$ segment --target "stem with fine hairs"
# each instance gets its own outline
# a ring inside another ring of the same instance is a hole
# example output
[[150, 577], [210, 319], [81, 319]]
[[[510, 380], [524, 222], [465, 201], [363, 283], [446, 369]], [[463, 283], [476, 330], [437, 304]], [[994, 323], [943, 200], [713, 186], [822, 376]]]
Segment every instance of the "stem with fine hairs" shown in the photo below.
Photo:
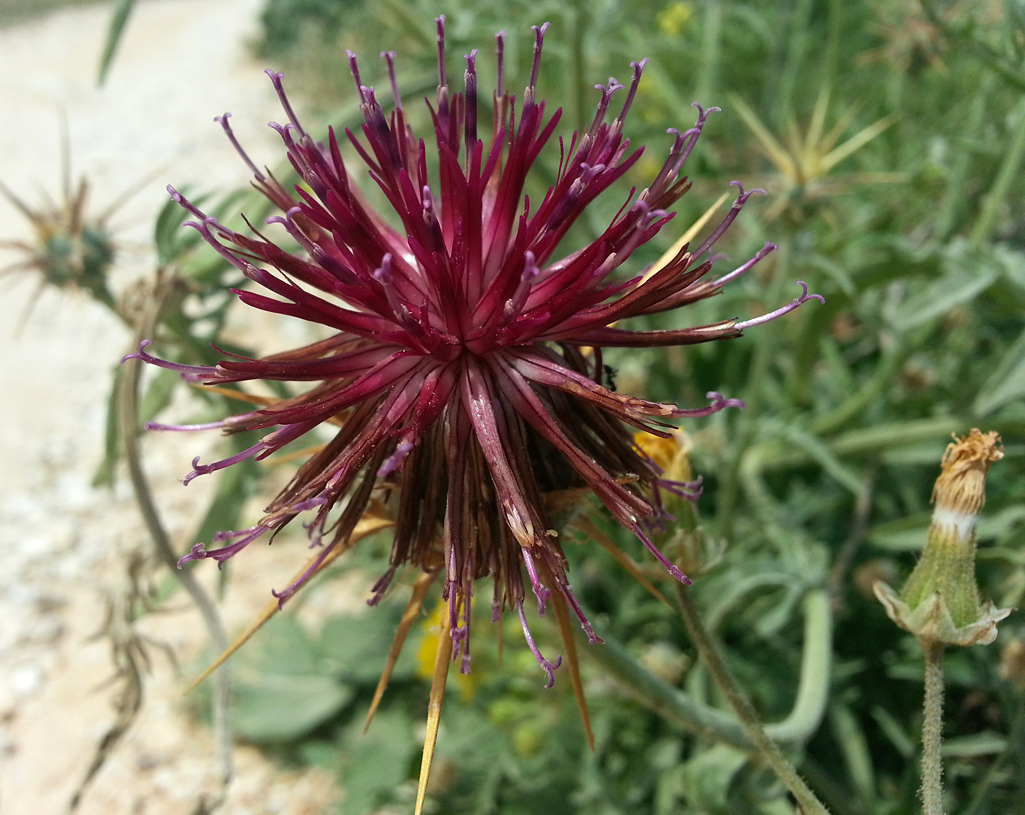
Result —
[[737, 686], [704, 625], [691, 594], [680, 585], [675, 585], [675, 594], [679, 609], [685, 625], [694, 641], [697, 651], [717, 686], [726, 698], [758, 753], [798, 802], [802, 815], [829, 815], [827, 809], [803, 780], [775, 742], [769, 738], [750, 702]]
[[925, 657], [925, 689], [923, 710], [922, 761], [922, 776], [921, 793], [923, 805], [923, 815], [943, 815], [942, 760], [941, 756], [942, 738], [942, 717], [944, 690], [943, 642], [920, 640]]

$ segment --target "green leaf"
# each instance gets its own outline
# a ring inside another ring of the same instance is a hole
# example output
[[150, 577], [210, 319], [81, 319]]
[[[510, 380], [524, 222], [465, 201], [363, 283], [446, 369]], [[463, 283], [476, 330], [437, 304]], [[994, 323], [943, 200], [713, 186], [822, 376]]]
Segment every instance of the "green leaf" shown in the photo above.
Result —
[[909, 761], [915, 756], [918, 746], [916, 740], [910, 737], [907, 732], [908, 724], [898, 722], [891, 713], [879, 705], [875, 705], [869, 712], [883, 734], [898, 753], [904, 760]]
[[943, 757], [975, 758], [976, 757], [997, 755], [1002, 753], [1008, 748], [1008, 741], [1005, 736], [991, 731], [986, 731], [971, 735], [945, 739], [942, 749]]
[[944, 249], [942, 262], [943, 274], [912, 294], [894, 310], [893, 320], [896, 327], [903, 330], [924, 324], [947, 313], [956, 307], [968, 303], [1005, 273], [1005, 264], [1003, 259], [990, 249], [975, 249], [963, 241], [955, 241]]
[[753, 624], [754, 629], [758, 636], [768, 639], [778, 635], [793, 622], [795, 614], [795, 607], [803, 594], [804, 587], [795, 581], [785, 587], [782, 597], [761, 613]]
[[980, 417], [985, 416], [1008, 403], [1025, 397], [1025, 330], [1023, 330], [1014, 343], [1008, 348], [995, 368], [980, 389], [974, 403], [973, 409]]
[[265, 625], [258, 634], [232, 661], [233, 678], [232, 695], [233, 728], [241, 738], [255, 742], [283, 742], [298, 739], [333, 717], [353, 698], [354, 690], [333, 674], [316, 645], [297, 620], [285, 614], [278, 614]]
[[768, 587], [789, 587], [795, 583], [796, 577], [792, 574], [781, 571], [771, 571], [758, 567], [750, 574], [735, 573], [726, 585], [716, 587], [715, 591], [702, 598], [707, 627], [713, 631], [717, 630], [731, 614], [736, 606], [740, 606], [740, 600], [747, 594], [757, 592], [762, 596]]
[[[924, 548], [932, 516], [931, 510], [876, 525], [868, 532], [868, 539], [878, 547], [894, 552], [907, 551], [918, 551]], [[1014, 505], [1003, 507], [994, 504], [987, 506], [979, 517], [976, 533], [978, 540], [982, 542], [1002, 539], [1008, 537], [1025, 518], [1025, 507]], [[980, 556], [987, 557], [986, 550], [980, 550]]]
[[723, 804], [736, 777], [749, 758], [746, 754], [734, 748], [723, 745], [716, 745], [698, 754], [684, 765], [682, 771], [685, 780], [684, 786], [690, 811], [712, 813], [726, 815], [727, 811]]
[[796, 448], [806, 453], [811, 459], [819, 464], [826, 473], [847, 489], [855, 496], [860, 496], [864, 490], [862, 479], [858, 474], [844, 465], [822, 440], [805, 432], [795, 425], [791, 425], [786, 430], [786, 437]]
[[829, 707], [829, 720], [837, 743], [844, 758], [849, 778], [859, 797], [864, 801], [874, 801], [876, 785], [871, 753], [865, 733], [858, 719], [847, 704], [836, 702]]
[[[351, 682], [359, 684], [376, 685], [384, 668], [386, 656], [398, 626], [400, 604], [383, 605], [377, 608], [368, 609], [365, 613], [333, 617], [326, 622], [321, 632], [320, 649]], [[411, 678], [415, 673], [415, 653], [419, 640], [414, 626], [393, 671], [392, 681]]]
[[1004, 263], [1004, 276], [1007, 281], [1014, 286], [1021, 292], [1025, 292], [1025, 263], [1022, 253], [1013, 251], [1005, 247], [993, 247], [998, 250], [1002, 248]]
[[106, 79], [115, 54], [133, 8], [133, 0], [112, 0], [112, 15], [103, 51], [101, 57], [97, 83], [102, 86]]
[[924, 289], [909, 297], [894, 312], [894, 322], [897, 327], [904, 330], [921, 325], [946, 314], [956, 307], [968, 303], [997, 279], [998, 271], [991, 269], [980, 270], [974, 267], [967, 267], [949, 273], [927, 285]]
[[348, 815], [359, 815], [376, 810], [409, 777], [411, 761], [420, 748], [419, 740], [415, 736], [412, 722], [400, 712], [384, 709], [378, 711], [370, 728], [364, 734], [362, 717], [357, 717], [345, 730], [341, 775], [345, 793], [344, 812]]
[[[984, 541], [992, 540], [1013, 545], [1025, 519], [1025, 505], [1016, 502], [1010, 497], [1008, 506], [1003, 506], [995, 502], [986, 505], [981, 514], [977, 532], [979, 540]], [[1025, 556], [1024, 550], [1021, 555]]]
[[152, 378], [140, 401], [139, 410], [139, 416], [140, 428], [144, 422], [153, 420], [170, 402], [177, 388], [183, 384], [181, 377], [172, 371], [158, 371]]
[[924, 548], [931, 519], [931, 511], [927, 511], [877, 525], [869, 530], [867, 537], [870, 542], [883, 549], [895, 552], [906, 551], [919, 551]]
[[103, 458], [93, 475], [92, 486], [113, 486], [116, 466], [121, 456], [121, 430], [118, 415], [118, 401], [120, 389], [124, 380], [123, 368], [119, 365], [113, 369], [111, 392], [107, 404], [105, 420], [104, 449]]

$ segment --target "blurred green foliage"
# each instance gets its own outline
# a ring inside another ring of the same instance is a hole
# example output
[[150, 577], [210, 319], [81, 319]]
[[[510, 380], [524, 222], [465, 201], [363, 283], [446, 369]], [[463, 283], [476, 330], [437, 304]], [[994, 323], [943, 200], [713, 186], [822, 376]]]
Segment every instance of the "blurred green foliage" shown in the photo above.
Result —
[[[538, 2], [267, 0], [258, 50], [286, 77], [293, 102], [307, 120], [353, 125], [357, 111], [344, 49], [357, 51], [366, 83], [388, 85], [379, 51], [395, 50], [406, 106], [435, 83], [434, 16], [448, 15], [450, 73], [463, 53], [480, 47], [484, 67], [495, 30], [507, 30], [507, 84], [523, 84], [530, 62], [531, 24], [551, 20], [538, 95], [564, 108], [564, 136], [591, 117], [595, 82], [628, 77], [630, 60], [651, 57], [627, 133], [650, 151], [630, 179], [643, 185], [670, 145], [666, 127], [688, 128], [695, 118], [690, 102], [719, 105], [687, 167], [694, 184], [660, 246], [645, 247], [649, 263], [736, 178], [764, 187], [771, 197], [750, 203], [732, 231], [730, 251], [739, 264], [770, 239], [780, 250], [723, 294], [685, 314], [689, 325], [764, 313], [793, 298], [800, 279], [827, 298], [732, 342], [611, 356], [622, 389], [694, 407], [710, 389], [746, 400], [747, 408], [693, 423], [695, 470], [706, 478], [700, 506], [704, 533], [728, 543], [725, 559], [692, 589], [739, 680], [767, 721], [779, 721], [791, 709], [801, 661], [801, 599], [811, 588], [828, 588], [836, 618], [828, 711], [812, 739], [792, 750], [799, 768], [835, 814], [915, 812], [922, 667], [915, 643], [892, 625], [870, 593], [874, 577], [898, 583], [925, 540], [932, 483], [949, 436], [976, 426], [1003, 434], [1007, 457], [991, 471], [980, 533], [981, 594], [1004, 607], [1025, 601], [1025, 477], [1025, 205], [1019, 191], [1025, 140], [1025, 5], [1020, 0], [967, 2], [767, 0], [628, 3], [617, 0]], [[739, 751], [680, 730], [622, 695], [582, 651], [597, 750], [587, 750], [566, 676], [544, 693], [536, 667], [510, 630], [506, 664], [499, 672], [494, 649], [478, 634], [472, 699], [448, 696], [431, 796], [436, 811], [475, 813], [792, 813], [778, 784]], [[362, 721], [403, 600], [391, 598], [379, 608], [303, 630], [295, 620], [277, 619], [237, 657], [236, 709], [240, 735], [275, 749], [284, 761], [313, 761], [339, 768], [347, 814], [408, 810], [415, 786], [428, 680], [403, 663], [367, 736]], [[1025, 812], [1025, 695], [998, 674], [1001, 649], [1025, 629], [1013, 615], [995, 645], [949, 655], [946, 765], [950, 811], [973, 815]], [[700, 701], [722, 707], [677, 618], [629, 579], [608, 554], [581, 538], [569, 551], [575, 588], [600, 633], [623, 643], [651, 672]], [[156, 231], [162, 264], [183, 274], [192, 306], [172, 312], [162, 328], [183, 362], [208, 361], [226, 318], [225, 284], [237, 276], [185, 231], [170, 204]], [[203, 522], [204, 530], [238, 527], [238, 491], [256, 492], [256, 468], [238, 470]], [[360, 545], [343, 567], [380, 574], [384, 547]], [[610, 195], [577, 234], [595, 228], [623, 202]], [[559, 150], [551, 150], [534, 181], [540, 186], [555, 176]], [[156, 377], [149, 410], [154, 413], [172, 398]], [[639, 545], [607, 528], [640, 561]], [[254, 224], [261, 214], [251, 195], [243, 203]], [[675, 311], [650, 325], [680, 327]], [[210, 211], [235, 212], [241, 201], [229, 199]], [[539, 634], [553, 653], [559, 646], [550, 630]], [[328, 579], [309, 591], [331, 591]]]

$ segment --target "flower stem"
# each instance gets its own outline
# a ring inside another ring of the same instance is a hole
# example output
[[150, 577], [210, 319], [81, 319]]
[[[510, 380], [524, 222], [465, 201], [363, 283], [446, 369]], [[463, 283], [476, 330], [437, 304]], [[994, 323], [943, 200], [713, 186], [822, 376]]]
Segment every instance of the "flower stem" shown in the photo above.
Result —
[[750, 702], [736, 685], [721, 656], [704, 626], [692, 597], [682, 586], [676, 586], [676, 597], [681, 614], [700, 656], [717, 686], [727, 699], [759, 754], [765, 761], [798, 802], [802, 815], [828, 815], [828, 811], [798, 774], [793, 766], [780, 749], [767, 735]]
[[[139, 393], [142, 373], [140, 364], [130, 364], [122, 370], [117, 394], [118, 418], [129, 479], [141, 514], [159, 559], [169, 569], [193, 600], [202, 617], [216, 652], [221, 653], [228, 648], [228, 637], [215, 605], [191, 572], [180, 570], [177, 565], [178, 558], [156, 505], [144, 467], [138, 438], [139, 408]], [[223, 800], [233, 776], [233, 748], [229, 709], [229, 673], [226, 665], [216, 669], [213, 703], [213, 720], [220, 765], [221, 787], [214, 802], [206, 801], [210, 806]], [[160, 281], [147, 309], [141, 317], [133, 347], [142, 339], [153, 335], [162, 309], [174, 285], [171, 281]]]
[[[754, 749], [751, 740], [736, 719], [722, 711], [699, 702], [645, 670], [620, 643], [605, 632], [606, 645], [586, 649], [585, 653], [602, 667], [604, 673], [613, 679], [639, 702], [668, 721], [706, 738], [746, 750]], [[765, 726], [769, 737], [784, 745], [806, 742], [820, 725], [826, 705], [830, 672], [832, 623], [828, 596], [823, 589], [811, 589], [804, 599], [805, 626], [801, 673], [795, 702], [792, 710], [784, 720]]]
[[925, 690], [923, 712], [923, 730], [922, 779], [921, 792], [923, 804], [923, 815], [943, 815], [942, 765], [941, 751], [942, 743], [942, 715], [944, 688], [943, 653], [944, 643], [933, 641], [921, 641], [925, 657]]

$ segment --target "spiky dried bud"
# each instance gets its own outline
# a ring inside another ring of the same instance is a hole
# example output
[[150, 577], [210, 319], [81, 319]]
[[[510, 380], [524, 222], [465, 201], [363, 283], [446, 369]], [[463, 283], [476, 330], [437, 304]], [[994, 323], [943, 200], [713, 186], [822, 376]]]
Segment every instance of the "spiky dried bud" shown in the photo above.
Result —
[[8, 267], [4, 272], [38, 271], [44, 284], [57, 288], [82, 290], [109, 307], [114, 308], [114, 299], [108, 287], [108, 275], [112, 268], [116, 252], [115, 242], [107, 222], [112, 210], [96, 216], [86, 210], [88, 184], [83, 178], [74, 192], [66, 185], [63, 201], [59, 204], [47, 200], [42, 207], [32, 208], [0, 182], [0, 193], [30, 222], [34, 235], [31, 241], [0, 241], [0, 247], [13, 249], [22, 254], [22, 260]]

